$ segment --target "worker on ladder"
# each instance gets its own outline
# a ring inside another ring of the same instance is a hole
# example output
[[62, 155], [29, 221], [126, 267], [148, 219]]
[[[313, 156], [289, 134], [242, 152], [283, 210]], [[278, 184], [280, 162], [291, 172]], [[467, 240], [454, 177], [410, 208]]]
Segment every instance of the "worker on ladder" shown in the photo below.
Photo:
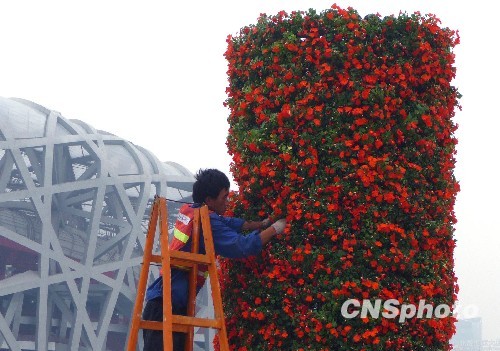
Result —
[[[262, 249], [275, 235], [283, 232], [286, 225], [285, 219], [278, 220], [269, 226], [271, 220], [255, 221], [249, 221], [239, 218], [224, 217], [227, 207], [230, 184], [228, 177], [221, 171], [214, 169], [199, 170], [196, 175], [192, 195], [195, 204], [182, 206], [179, 212], [174, 231], [174, 237], [170, 245], [170, 249], [190, 252], [191, 248], [190, 238], [192, 233], [193, 225], [194, 209], [204, 204], [208, 206], [215, 250], [216, 254], [228, 258], [244, 258], [258, 254]], [[189, 272], [184, 270], [172, 268], [171, 273], [171, 282], [172, 294], [171, 298], [173, 314], [187, 315], [188, 285]], [[148, 287], [146, 294], [146, 303], [143, 313], [143, 320], [162, 321], [163, 315], [163, 286], [162, 275]], [[144, 351], [152, 351], [163, 350], [163, 340], [162, 331], [152, 330], [143, 330], [144, 346]], [[173, 345], [174, 351], [184, 351], [185, 333], [173, 333]], [[201, 289], [205, 281], [205, 269], [199, 265], [199, 275], [197, 281], [197, 292]], [[200, 253], [205, 254], [203, 240], [200, 240]], [[240, 231], [253, 231], [247, 235], [243, 235]]]

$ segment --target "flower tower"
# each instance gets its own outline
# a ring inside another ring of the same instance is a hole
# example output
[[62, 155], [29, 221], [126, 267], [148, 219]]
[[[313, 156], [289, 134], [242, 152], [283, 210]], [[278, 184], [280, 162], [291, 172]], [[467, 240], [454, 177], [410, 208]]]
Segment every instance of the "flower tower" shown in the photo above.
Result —
[[363, 18], [352, 8], [344, 9], [335, 5], [322, 12], [281, 12], [273, 16], [261, 15], [256, 24], [241, 28], [239, 35], [227, 37], [228, 84], [226, 104], [230, 109], [227, 145], [233, 160], [232, 171], [239, 188], [234, 204], [234, 213], [248, 218], [287, 217], [288, 225], [284, 234], [274, 239], [258, 257], [245, 260], [222, 260], [222, 282], [228, 332], [233, 350], [449, 350], [448, 342], [454, 331], [454, 317], [445, 311], [402, 319], [403, 308], [387, 316], [387, 308], [363, 314], [355, 303], [345, 311], [345, 301], [392, 302], [392, 307], [417, 306], [423, 301], [432, 307], [455, 304], [457, 290], [453, 259], [455, 218], [453, 208], [459, 185], [453, 176], [456, 126], [452, 120], [460, 95], [451, 82], [455, 75], [453, 47], [459, 42], [457, 32], [441, 27], [436, 16], [419, 14], [391, 16], [369, 15]]

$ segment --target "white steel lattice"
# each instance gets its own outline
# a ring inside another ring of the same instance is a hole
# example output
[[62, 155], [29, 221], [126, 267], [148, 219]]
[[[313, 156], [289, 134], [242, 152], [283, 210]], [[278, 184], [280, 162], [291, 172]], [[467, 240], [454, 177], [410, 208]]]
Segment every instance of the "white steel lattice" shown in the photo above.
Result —
[[[65, 119], [61, 114], [25, 100], [0, 98], [0, 350], [97, 350], [124, 350], [132, 307], [135, 298], [138, 267], [142, 259], [144, 239], [152, 199], [156, 194], [180, 201], [190, 201], [194, 176], [183, 167], [171, 162], [162, 163], [150, 152], [112, 134], [97, 130], [81, 121]], [[201, 315], [210, 313], [206, 290], [199, 297]], [[199, 333], [197, 348], [205, 348], [212, 335]], [[170, 223], [175, 219], [179, 203], [169, 202]], [[151, 279], [158, 275], [158, 269], [153, 269]]]

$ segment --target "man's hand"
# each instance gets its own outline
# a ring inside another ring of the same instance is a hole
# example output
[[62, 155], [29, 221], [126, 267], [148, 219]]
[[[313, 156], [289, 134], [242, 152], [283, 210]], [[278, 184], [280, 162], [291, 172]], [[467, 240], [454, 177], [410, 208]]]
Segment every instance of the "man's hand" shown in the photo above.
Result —
[[282, 234], [286, 226], [286, 220], [284, 219], [280, 219], [272, 224], [271, 226], [266, 229], [261, 231], [260, 234], [261, 240], [263, 245], [267, 244], [274, 236], [278, 234]]
[[276, 233], [277, 234], [281, 234], [283, 233], [286, 226], [286, 220], [284, 219], [279, 219], [278, 221], [274, 222], [271, 226], [275, 229]]

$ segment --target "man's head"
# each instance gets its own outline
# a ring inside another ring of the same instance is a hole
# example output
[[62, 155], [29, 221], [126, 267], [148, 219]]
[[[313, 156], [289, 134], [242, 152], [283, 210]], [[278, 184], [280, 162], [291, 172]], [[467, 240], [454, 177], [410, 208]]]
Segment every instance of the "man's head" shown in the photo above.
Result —
[[216, 169], [209, 169], [201, 170], [201, 168], [195, 176], [196, 181], [193, 185], [193, 191], [192, 195], [194, 203], [206, 203], [210, 210], [214, 211], [221, 216], [226, 210], [230, 184], [228, 177], [222, 172]]

